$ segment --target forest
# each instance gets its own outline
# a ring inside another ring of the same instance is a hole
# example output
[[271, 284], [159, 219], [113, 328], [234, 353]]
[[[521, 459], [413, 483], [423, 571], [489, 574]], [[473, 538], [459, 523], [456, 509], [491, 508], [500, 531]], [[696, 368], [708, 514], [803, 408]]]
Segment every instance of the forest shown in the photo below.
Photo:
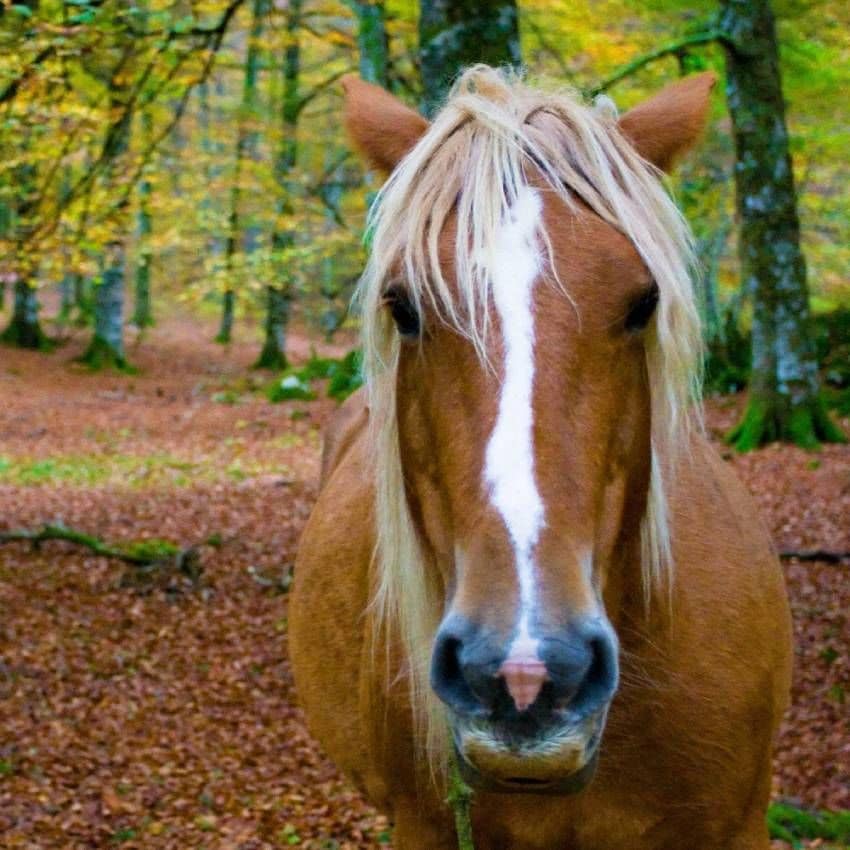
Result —
[[195, 0], [6, 0], [0, 7], [0, 845], [10, 848], [362, 848], [392, 845], [392, 823], [351, 786], [307, 734], [287, 656], [288, 600], [299, 537], [317, 497], [323, 428], [363, 381], [358, 306], [351, 301], [372, 244], [367, 219], [385, 176], [358, 157], [343, 127], [343, 80], [350, 74], [382, 87], [428, 118], [437, 114], [458, 72], [477, 62], [514, 67], [543, 87], [565, 87], [623, 114], [667, 84], [706, 70], [718, 74], [703, 140], [672, 171], [667, 185], [692, 229], [698, 265], [696, 291], [704, 341], [703, 397], [709, 438], [752, 493], [783, 566], [791, 604], [795, 647], [792, 698], [776, 746], [768, 825], [774, 848], [850, 848], [850, 220], [850, 133], [845, 94], [850, 88], [850, 5], [830, 0]]

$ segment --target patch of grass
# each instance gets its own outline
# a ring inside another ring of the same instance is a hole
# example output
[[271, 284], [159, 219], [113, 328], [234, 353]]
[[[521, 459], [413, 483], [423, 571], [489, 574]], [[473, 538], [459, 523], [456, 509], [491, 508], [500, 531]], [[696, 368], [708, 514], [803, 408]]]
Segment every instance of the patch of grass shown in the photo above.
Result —
[[240, 461], [224, 465], [220, 457], [212, 456], [197, 460], [182, 458], [164, 453], [151, 455], [127, 455], [123, 454], [95, 455], [61, 455], [43, 458], [0, 456], [0, 483], [22, 486], [41, 486], [61, 484], [76, 486], [94, 486], [109, 483], [132, 487], [143, 487], [163, 485], [181, 487], [189, 486], [194, 483], [226, 479], [242, 481], [257, 475], [270, 474], [289, 475], [288, 471], [276, 464]]
[[328, 397], [341, 401], [362, 385], [362, 359], [359, 350], [353, 350], [339, 360], [318, 357], [314, 354], [303, 367], [290, 367], [269, 388], [267, 393], [270, 401], [275, 402], [290, 400], [313, 400], [318, 396], [312, 385], [316, 380], [327, 380], [326, 392]]
[[114, 844], [118, 844], [133, 840], [138, 836], [136, 830], [130, 827], [122, 827], [115, 831], [110, 838], [110, 842]]
[[767, 819], [771, 838], [787, 842], [795, 850], [803, 847], [803, 841], [819, 839], [836, 843], [831, 846], [844, 849], [850, 842], [850, 811], [842, 811], [834, 812], [807, 810], [786, 802], [775, 802], [769, 807]]

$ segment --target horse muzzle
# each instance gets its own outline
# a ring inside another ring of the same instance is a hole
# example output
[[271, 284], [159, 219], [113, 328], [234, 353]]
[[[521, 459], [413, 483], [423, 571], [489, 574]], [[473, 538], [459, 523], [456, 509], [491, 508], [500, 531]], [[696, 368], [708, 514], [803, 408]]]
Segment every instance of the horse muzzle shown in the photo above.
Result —
[[565, 721], [564, 725], [532, 738], [516, 739], [494, 725], [484, 721], [458, 718], [451, 724], [458, 766], [463, 779], [476, 790], [498, 793], [524, 793], [561, 795], [579, 792], [589, 783], [595, 772], [599, 745], [607, 711], [602, 711], [593, 716]]

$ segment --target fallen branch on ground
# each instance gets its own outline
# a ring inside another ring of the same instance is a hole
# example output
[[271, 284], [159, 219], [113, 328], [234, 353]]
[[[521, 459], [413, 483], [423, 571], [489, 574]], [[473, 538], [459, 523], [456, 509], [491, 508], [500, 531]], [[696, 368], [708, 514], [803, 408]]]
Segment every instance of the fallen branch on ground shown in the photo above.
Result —
[[781, 559], [795, 559], [806, 562], [819, 561], [836, 564], [846, 560], [850, 562], [850, 551], [835, 551], [819, 549], [811, 550], [784, 550], [779, 553]]
[[50, 541], [62, 541], [85, 547], [98, 556], [116, 559], [133, 566], [144, 572], [165, 566], [170, 566], [187, 576], [194, 584], [200, 577], [201, 571], [197, 545], [181, 548], [168, 541], [154, 539], [137, 541], [123, 546], [110, 545], [97, 537], [68, 527], [61, 523], [45, 524], [37, 530], [22, 529], [0, 532], [0, 544], [15, 542], [29, 542], [34, 549], [39, 549], [42, 543]]

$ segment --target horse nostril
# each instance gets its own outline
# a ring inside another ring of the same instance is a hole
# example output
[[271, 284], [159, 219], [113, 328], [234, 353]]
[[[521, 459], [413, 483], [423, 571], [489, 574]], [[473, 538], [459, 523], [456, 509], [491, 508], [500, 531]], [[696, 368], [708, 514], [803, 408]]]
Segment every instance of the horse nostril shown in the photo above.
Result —
[[499, 690], [499, 685], [496, 677], [497, 655], [475, 627], [456, 616], [441, 627], [436, 637], [431, 664], [431, 686], [439, 698], [451, 708], [460, 714], [482, 716], [489, 714]]
[[618, 671], [616, 642], [609, 629], [599, 622], [575, 627], [568, 639], [554, 640], [545, 646], [544, 655], [553, 684], [553, 696], [557, 704], [580, 714], [589, 714], [609, 701], [617, 687]]
[[431, 686], [439, 698], [455, 711], [466, 714], [479, 712], [481, 707], [472, 690], [463, 675], [460, 660], [462, 642], [460, 637], [451, 633], [438, 633], [432, 657], [431, 672]]

